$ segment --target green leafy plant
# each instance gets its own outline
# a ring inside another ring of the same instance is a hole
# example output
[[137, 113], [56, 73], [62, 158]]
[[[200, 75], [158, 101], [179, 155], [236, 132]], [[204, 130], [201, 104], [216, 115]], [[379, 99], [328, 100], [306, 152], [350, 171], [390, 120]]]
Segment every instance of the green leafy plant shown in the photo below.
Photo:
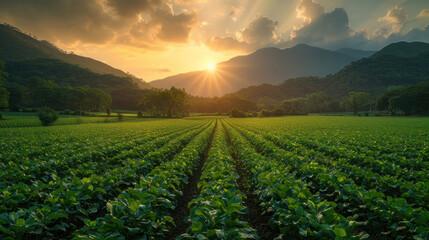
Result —
[[48, 107], [43, 107], [45, 108], [39, 108], [37, 114], [39, 118], [39, 119], [42, 123], [43, 126], [49, 126], [53, 124], [58, 118], [58, 114], [52, 109]]

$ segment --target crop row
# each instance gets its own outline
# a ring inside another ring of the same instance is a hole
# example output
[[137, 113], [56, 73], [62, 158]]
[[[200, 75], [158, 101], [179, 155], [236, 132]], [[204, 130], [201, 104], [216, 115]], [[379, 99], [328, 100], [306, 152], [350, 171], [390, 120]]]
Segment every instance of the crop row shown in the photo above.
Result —
[[[373, 167], [382, 174], [388, 173], [390, 174], [395, 173], [399, 175], [403, 174], [411, 180], [415, 178], [414, 173], [421, 170], [426, 171], [425, 179], [427, 179], [427, 172], [429, 169], [429, 162], [425, 161], [429, 156], [429, 146], [427, 140], [427, 133], [419, 131], [409, 132], [402, 132], [397, 129], [394, 131], [385, 129], [357, 130], [335, 130], [315, 129], [311, 130], [305, 129], [293, 129], [273, 126], [269, 128], [261, 124], [252, 124], [240, 123], [240, 125], [253, 128], [263, 132], [269, 132], [270, 135], [277, 135], [294, 142], [336, 157], [350, 158], [366, 165], [371, 162]], [[383, 169], [377, 165], [375, 160], [381, 161], [390, 165], [388, 169]]]
[[356, 235], [354, 229], [357, 224], [354, 219], [345, 217], [335, 211], [335, 203], [320, 199], [317, 195], [313, 195], [310, 191], [307, 183], [297, 178], [292, 172], [286, 161], [274, 161], [256, 152], [250, 143], [228, 123], [226, 128], [230, 136], [232, 145], [238, 156], [245, 165], [246, 170], [251, 173], [251, 188], [257, 196], [261, 207], [271, 214], [270, 226], [274, 231], [278, 232], [278, 239], [287, 238], [303, 238], [307, 237], [322, 238], [348, 237], [357, 239], [363, 235]]
[[[160, 146], [153, 145], [153, 142], [148, 142], [145, 155], [139, 158], [132, 159], [132, 164], [127, 162], [125, 166], [105, 171], [104, 175], [91, 174], [87, 177], [79, 178], [73, 175], [62, 178], [55, 178], [47, 184], [37, 185], [39, 182], [20, 190], [32, 195], [29, 197], [3, 191], [3, 194], [11, 194], [5, 198], [2, 206], [10, 206], [1, 215], [3, 232], [13, 238], [21, 236], [41, 236], [48, 237], [65, 235], [83, 225], [83, 219], [96, 217], [103, 214], [106, 210], [106, 203], [126, 188], [134, 186], [139, 180], [142, 174], [146, 174], [158, 165], [167, 162], [199, 133], [209, 126], [205, 124], [185, 133], [179, 133], [177, 138], [170, 141], [169, 136], [157, 139]], [[21, 223], [24, 219], [23, 228], [16, 228], [17, 222]], [[21, 209], [15, 212], [10, 209]], [[101, 160], [99, 164], [104, 164]]]
[[345, 217], [349, 221], [358, 225], [352, 226], [352, 231], [345, 229], [346, 236], [356, 231], [361, 232], [365, 236], [364, 232], [369, 233], [371, 237], [384, 238], [399, 237], [397, 238], [406, 237], [424, 238], [428, 233], [428, 212], [424, 209], [408, 204], [406, 200], [402, 198], [392, 198], [384, 194], [373, 189], [368, 190], [355, 184], [354, 181], [345, 174], [320, 164], [313, 160], [311, 155], [306, 155], [296, 152], [289, 152], [279, 148], [259, 135], [251, 132], [236, 125], [233, 127], [248, 140], [250, 141], [257, 151], [268, 157], [273, 161], [280, 164], [287, 163], [285, 167], [288, 169], [289, 174], [306, 185], [311, 194], [320, 198], [319, 201], [328, 201], [332, 203], [333, 210]]
[[243, 199], [246, 196], [239, 190], [237, 180], [239, 177], [234, 167], [234, 163], [230, 153], [225, 131], [220, 123], [214, 134], [212, 145], [209, 151], [207, 160], [204, 166], [204, 170], [198, 185], [201, 191], [198, 197], [192, 200], [189, 204], [191, 210], [189, 219], [192, 224], [187, 233], [182, 235], [180, 239], [257, 239], [258, 237], [255, 230], [250, 226], [248, 222], [243, 221], [243, 214], [247, 213], [248, 209], [244, 206]]
[[[91, 153], [87, 153], [86, 157], [82, 153], [83, 158], [81, 166], [71, 162], [77, 169], [67, 165], [68, 161], [54, 161], [58, 164], [54, 166], [48, 163], [40, 163], [30, 162], [26, 165], [24, 170], [12, 166], [6, 171], [2, 172], [3, 181], [0, 186], [2, 186], [0, 191], [1, 203], [0, 213], [7, 211], [15, 211], [20, 208], [29, 204], [42, 203], [46, 197], [44, 193], [49, 193], [57, 189], [64, 184], [76, 181], [76, 178], [81, 178], [98, 179], [100, 177], [106, 179], [110, 179], [112, 175], [116, 175], [117, 184], [121, 184], [122, 179], [127, 179], [129, 174], [133, 172], [138, 166], [137, 162], [147, 154], [168, 142], [172, 138], [182, 135], [183, 131], [178, 131], [159, 138], [155, 141], [146, 143], [138, 147], [139, 157], [131, 159], [125, 158], [123, 159], [129, 163], [124, 166], [113, 168], [107, 166], [114, 161], [119, 161], [115, 158], [91, 159]], [[93, 171], [95, 167], [102, 168], [103, 166], [106, 168], [102, 174], [98, 174]], [[154, 133], [148, 137], [152, 138], [158, 134]], [[62, 173], [67, 171], [69, 174]], [[90, 159], [85, 162], [85, 159]], [[60, 175], [66, 175], [63, 177]]]
[[[358, 161], [354, 158], [338, 157], [334, 157], [324, 152], [316, 151], [300, 144], [292, 141], [280, 135], [274, 134], [268, 134], [258, 131], [253, 130], [256, 134], [260, 135], [274, 143], [285, 150], [290, 154], [297, 156], [310, 156], [313, 160], [327, 167], [347, 174], [358, 186], [363, 186], [368, 189], [374, 189], [387, 195], [393, 197], [403, 197], [410, 203], [414, 204], [421, 207], [427, 207], [428, 197], [429, 183], [424, 181], [425, 171], [418, 171], [414, 172], [414, 176], [419, 176], [421, 180], [413, 182], [409, 181], [403, 179], [404, 174], [409, 178], [412, 173], [401, 168], [402, 174], [382, 175], [378, 173], [380, 171], [374, 171], [374, 160], [362, 160]], [[388, 161], [384, 161], [376, 164], [384, 170], [382, 172], [388, 173], [393, 168], [388, 168], [393, 165]]]
[[155, 168], [148, 174], [140, 178], [139, 183], [123, 192], [114, 200], [107, 203], [108, 214], [93, 221], [86, 219], [84, 227], [75, 233], [75, 239], [162, 239], [174, 223], [173, 219], [170, 215], [170, 211], [176, 207], [183, 190], [194, 170], [201, 160], [201, 156], [209, 144], [209, 139], [215, 128], [215, 121], [212, 124], [187, 144], [185, 148], [170, 161]]
[[[112, 157], [128, 149], [146, 148], [151, 149], [157, 145], [165, 143], [166, 140], [162, 141], [158, 141], [151, 145], [151, 140], [161, 136], [165, 139], [173, 138], [190, 129], [182, 130], [174, 128], [167, 131], [142, 132], [141, 136], [135, 137], [135, 140], [128, 143], [114, 142], [105, 142], [112, 145], [105, 145], [102, 150], [98, 152], [88, 151], [81, 149], [74, 149], [66, 152], [62, 151], [47, 154], [41, 157], [28, 157], [20, 156], [20, 160], [9, 158], [6, 166], [0, 170], [3, 181], [0, 186], [7, 187], [3, 184], [12, 185], [25, 183], [30, 184], [40, 181], [39, 185], [43, 183], [45, 184], [51, 181], [55, 181], [59, 178], [67, 177], [71, 179], [75, 176], [79, 176], [84, 177], [98, 171], [104, 171], [108, 167], [114, 167], [113, 162], [118, 160]], [[140, 157], [146, 153], [139, 150]], [[75, 153], [69, 157], [69, 152]], [[78, 170], [83, 170], [83, 173]]]

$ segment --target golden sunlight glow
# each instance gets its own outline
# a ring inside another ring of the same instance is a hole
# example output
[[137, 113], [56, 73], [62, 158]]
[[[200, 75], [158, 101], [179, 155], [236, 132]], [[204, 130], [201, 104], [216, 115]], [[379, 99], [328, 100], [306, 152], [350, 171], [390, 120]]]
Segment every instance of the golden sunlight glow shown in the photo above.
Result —
[[208, 68], [210, 71], [214, 71], [216, 67], [216, 65], [212, 63], [210, 63], [208, 67]]

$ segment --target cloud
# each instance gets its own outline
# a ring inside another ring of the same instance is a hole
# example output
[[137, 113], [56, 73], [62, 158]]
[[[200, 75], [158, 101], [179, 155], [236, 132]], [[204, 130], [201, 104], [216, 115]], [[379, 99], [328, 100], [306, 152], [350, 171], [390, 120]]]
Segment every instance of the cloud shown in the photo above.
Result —
[[198, 22], [195, 13], [182, 13], [175, 15], [173, 11], [158, 11], [152, 15], [152, 21], [151, 25], [159, 25], [159, 32], [157, 33], [157, 37], [162, 40], [168, 42], [184, 43], [187, 42], [190, 33], [193, 26]]
[[163, 2], [162, 0], [107, 0], [106, 3], [108, 6], [112, 7], [115, 12], [119, 15], [123, 17], [132, 17], [140, 13], [146, 12], [147, 11], [156, 6], [160, 6]]
[[31, 33], [45, 39], [64, 44], [73, 44], [78, 42], [94, 44], [119, 43], [141, 48], [157, 50], [165, 49], [163, 42], [176, 43], [182, 43], [187, 42], [192, 29], [198, 22], [195, 12], [183, 11], [176, 14], [167, 0], [46, 0], [42, 1], [22, 0], [0, 0], [0, 20], [20, 28], [25, 31], [31, 30]]
[[312, 0], [301, 0], [301, 2], [296, 6], [297, 17], [300, 18], [304, 19], [304, 21], [308, 22], [308, 23], [324, 14], [325, 12], [324, 7], [317, 3]]
[[344, 9], [340, 8], [336, 8], [335, 10], [329, 13], [325, 13], [321, 15], [309, 23], [305, 25], [300, 28], [294, 30], [291, 34], [291, 41], [294, 43], [304, 43], [312, 45], [319, 45], [342, 40], [351, 36], [353, 31], [349, 26], [349, 21], [348, 16]]
[[407, 20], [408, 15], [407, 15], [403, 7], [400, 8], [396, 6], [388, 11], [386, 15], [378, 19], [378, 21], [382, 22], [382, 21], [390, 23], [392, 25], [392, 29], [391, 33], [396, 33], [401, 32]]
[[247, 27], [236, 33], [238, 37], [213, 37], [209, 39], [206, 43], [207, 46], [213, 50], [218, 51], [243, 51], [241, 52], [250, 51], [262, 47], [270, 45], [274, 45], [282, 40], [277, 34], [276, 35], [278, 22], [272, 20], [264, 16], [258, 14]]
[[249, 48], [249, 44], [245, 42], [242, 42], [232, 37], [213, 37], [208, 40], [207, 39], [206, 45], [211, 49], [215, 51], [240, 51], [244, 52], [248, 50]]
[[244, 10], [244, 8], [242, 7], [238, 8], [233, 6], [231, 6], [231, 10], [229, 15], [232, 21], [233, 20], [235, 23], [237, 20], [237, 16], [241, 14]]
[[272, 20], [268, 18], [261, 15], [257, 15], [253, 21], [249, 25], [249, 26], [244, 29], [241, 34], [244, 41], [253, 44], [258, 44], [263, 45], [274, 42], [278, 40], [278, 36], [276, 34], [276, 30], [278, 22]]
[[414, 28], [405, 34], [400, 34], [398, 33], [392, 34], [383, 42], [388, 44], [391, 43], [401, 41], [416, 41], [429, 42], [429, 25], [424, 26], [426, 27], [420, 28]]
[[429, 9], [423, 9], [417, 16], [417, 18], [428, 18], [429, 16]]
[[178, 5], [189, 5], [197, 3], [203, 3], [209, 1], [207, 0], [173, 0], [174, 3]]
[[70, 42], [81, 41], [91, 43], [104, 43], [115, 36], [114, 27], [122, 25], [110, 17], [104, 12], [103, 7], [99, 1], [77, 0], [72, 1], [70, 0], [61, 1], [55, 0], [35, 1], [25, 0], [16, 0], [12, 1], [6, 0], [0, 0], [0, 12], [1, 20], [24, 29], [31, 29], [32, 32], [44, 38], [59, 40], [66, 42]]

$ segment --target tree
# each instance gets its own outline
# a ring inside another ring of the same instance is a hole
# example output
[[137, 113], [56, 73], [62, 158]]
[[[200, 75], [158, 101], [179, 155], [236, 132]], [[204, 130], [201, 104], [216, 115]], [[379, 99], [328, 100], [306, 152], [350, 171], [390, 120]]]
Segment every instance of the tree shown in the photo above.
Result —
[[[400, 94], [400, 93], [403, 88], [404, 87], [389, 87], [387, 91], [383, 94], [378, 97], [377, 100], [376, 105], [376, 109], [381, 110], [385, 110], [390, 109], [389, 104], [390, 106], [389, 99], [391, 98]], [[394, 112], [391, 111], [392, 115], [394, 115]]]
[[5, 85], [7, 76], [8, 76], [6, 71], [4, 69], [4, 64], [1, 60], [0, 63], [0, 109], [5, 108], [7, 108], [9, 104], [9, 93], [7, 89], [3, 87]]
[[0, 109], [5, 108], [9, 107], [8, 106], [9, 97], [9, 93], [6, 88], [4, 88], [0, 87]]
[[282, 102], [282, 106], [285, 112], [285, 114], [290, 115], [298, 115], [307, 114], [307, 99], [305, 98], [294, 98], [292, 99], [285, 100]]
[[246, 113], [235, 108], [233, 108], [230, 113], [230, 116], [234, 118], [242, 118], [246, 117]]
[[0, 86], [4, 86], [5, 83], [8, 76], [7, 72], [5, 71], [5, 67], [4, 62], [0, 61]]
[[266, 96], [259, 98], [257, 101], [257, 105], [258, 109], [266, 109], [271, 110], [277, 108], [280, 104], [280, 102], [267, 96]]
[[170, 117], [181, 114], [185, 113], [188, 105], [188, 96], [184, 89], [180, 89], [173, 87], [169, 90], [155, 89], [148, 92], [144, 93], [138, 105], [141, 106], [142, 110], [149, 111], [152, 116]]
[[386, 107], [386, 101], [388, 105], [387, 107], [393, 116], [396, 114], [398, 110], [403, 111], [407, 115], [416, 114], [429, 113], [429, 80], [428, 82], [424, 82], [414, 86], [392, 90], [389, 90], [383, 94], [378, 98], [377, 105], [378, 108], [384, 110]]
[[306, 96], [307, 99], [308, 109], [309, 112], [317, 112], [321, 113], [324, 109], [328, 107], [328, 102], [329, 98], [325, 92], [317, 92], [319, 93], [314, 93]]
[[348, 101], [350, 105], [351, 105], [353, 109], [354, 115], [357, 115], [358, 111], [363, 109], [369, 105], [370, 101], [370, 94], [365, 92], [350, 92]]
[[188, 102], [187, 94], [184, 89], [180, 89], [173, 87], [172, 86], [168, 93], [168, 101], [167, 116], [170, 117], [174, 114], [186, 112], [185, 111], [186, 106], [187, 108]]

